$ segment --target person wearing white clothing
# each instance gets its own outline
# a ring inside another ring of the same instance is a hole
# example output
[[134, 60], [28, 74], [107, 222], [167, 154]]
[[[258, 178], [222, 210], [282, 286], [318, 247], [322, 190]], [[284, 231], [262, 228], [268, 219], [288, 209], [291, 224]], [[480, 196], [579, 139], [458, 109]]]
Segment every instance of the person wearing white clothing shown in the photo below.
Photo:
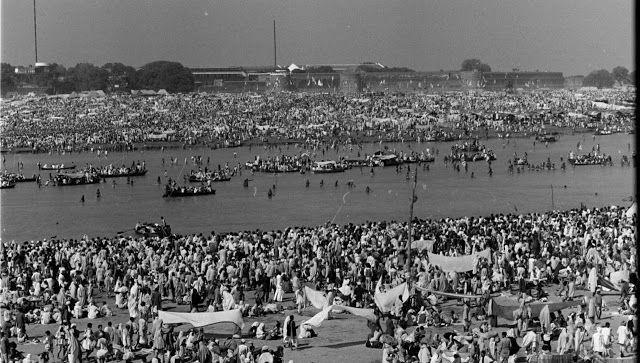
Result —
[[620, 352], [622, 352], [627, 343], [628, 337], [628, 330], [625, 321], [621, 321], [620, 325], [616, 331], [617, 335], [617, 342], [619, 346], [620, 350]]
[[602, 336], [601, 327], [597, 327], [595, 332], [592, 337], [592, 347], [593, 351], [597, 353], [601, 356], [603, 356], [605, 352], [605, 347], [603, 343]]
[[276, 277], [276, 288], [274, 296], [274, 300], [278, 302], [282, 302], [283, 300], [284, 292], [282, 284], [282, 275], [280, 272]]

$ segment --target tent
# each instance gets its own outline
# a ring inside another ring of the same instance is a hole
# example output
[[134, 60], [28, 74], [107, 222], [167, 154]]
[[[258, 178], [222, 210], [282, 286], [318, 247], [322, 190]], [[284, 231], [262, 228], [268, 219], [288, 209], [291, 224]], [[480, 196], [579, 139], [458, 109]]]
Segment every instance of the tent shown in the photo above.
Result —
[[186, 313], [180, 313], [164, 311], [158, 311], [159, 318], [162, 319], [163, 323], [170, 324], [191, 324], [192, 326], [197, 328], [219, 323], [232, 323], [241, 328], [245, 325], [244, 324], [241, 312], [239, 309], [231, 310], [219, 312]]
[[435, 240], [431, 239], [432, 240], [427, 240], [419, 239], [421, 240], [416, 240], [412, 241], [411, 245], [411, 249], [416, 249], [421, 251], [427, 249], [428, 252], [432, 252], [434, 243], [435, 243]]
[[469, 255], [452, 257], [453, 256], [446, 256], [428, 253], [429, 259], [429, 264], [440, 267], [445, 272], [449, 272], [453, 271], [458, 272], [464, 272], [473, 270], [479, 258], [484, 258], [491, 259], [491, 252], [488, 248], [483, 251]]
[[379, 280], [376, 286], [375, 291], [374, 300], [380, 311], [384, 313], [392, 310], [396, 301], [400, 296], [402, 302], [407, 301], [409, 297], [409, 292], [408, 287], [406, 282], [399, 285], [385, 292], [381, 292], [381, 280]]
[[[492, 298], [489, 304], [489, 311], [490, 315], [498, 316], [506, 320], [512, 321], [515, 320], [515, 316], [520, 306], [520, 302], [504, 297], [498, 297], [496, 298]], [[581, 305], [581, 301], [566, 301], [564, 302], [551, 302], [545, 303], [541, 302], [531, 303], [525, 303], [525, 307], [530, 305], [531, 309], [531, 313], [533, 317], [538, 317], [544, 308], [548, 307], [549, 313]]]
[[633, 204], [629, 207], [625, 213], [625, 216], [630, 219], [637, 214], [637, 202], [633, 202]]

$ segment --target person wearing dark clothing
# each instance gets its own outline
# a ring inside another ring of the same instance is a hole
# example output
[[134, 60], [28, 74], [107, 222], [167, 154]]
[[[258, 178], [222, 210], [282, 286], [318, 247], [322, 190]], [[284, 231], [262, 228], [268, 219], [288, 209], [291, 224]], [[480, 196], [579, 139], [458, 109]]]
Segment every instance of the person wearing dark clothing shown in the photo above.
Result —
[[291, 343], [291, 348], [293, 349], [297, 348], [297, 334], [296, 332], [297, 328], [293, 315], [291, 315], [286, 327], [287, 333], [286, 339], [290, 341]]
[[15, 321], [16, 319], [16, 328], [20, 329], [20, 331], [26, 335], [25, 324], [25, 316], [21, 309], [18, 309], [17, 311]]
[[596, 317], [599, 321], [600, 320], [602, 311], [602, 297], [599, 290], [598, 291], [597, 289], [594, 297], [595, 301], [595, 311]]
[[191, 296], [190, 311], [191, 312], [197, 312], [198, 310], [198, 306], [200, 303], [200, 296], [196, 288], [192, 288]]
[[158, 288], [155, 288], [152, 294], [151, 295], [151, 307], [152, 309], [156, 308], [158, 312], [159, 311], [162, 310], [162, 298]]

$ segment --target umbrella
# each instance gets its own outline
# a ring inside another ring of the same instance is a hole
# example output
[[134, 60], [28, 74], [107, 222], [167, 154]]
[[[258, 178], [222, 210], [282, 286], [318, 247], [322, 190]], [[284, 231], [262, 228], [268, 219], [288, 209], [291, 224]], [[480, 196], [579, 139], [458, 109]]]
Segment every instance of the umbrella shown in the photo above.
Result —
[[391, 345], [395, 345], [397, 344], [397, 340], [395, 338], [388, 334], [383, 334], [380, 338], [380, 342]]

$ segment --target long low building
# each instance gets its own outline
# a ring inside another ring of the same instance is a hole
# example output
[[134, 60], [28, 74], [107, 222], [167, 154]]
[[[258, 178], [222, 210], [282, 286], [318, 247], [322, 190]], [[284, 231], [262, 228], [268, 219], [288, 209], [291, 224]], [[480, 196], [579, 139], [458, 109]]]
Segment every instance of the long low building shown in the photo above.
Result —
[[[565, 88], [565, 78], [561, 72], [523, 72], [519, 71], [505, 72], [448, 71], [430, 72], [399, 71], [395, 68], [388, 68], [380, 64], [369, 63], [358, 65], [347, 64], [341, 65], [314, 65], [303, 68], [265, 67], [233, 67], [221, 68], [197, 67], [191, 68], [197, 90], [211, 92], [268, 92], [287, 91], [310, 92], [341, 92], [345, 93], [362, 92], [426, 92], [449, 91], [478, 89], [495, 90], [553, 88]], [[317, 73], [313, 70], [323, 70]]]

